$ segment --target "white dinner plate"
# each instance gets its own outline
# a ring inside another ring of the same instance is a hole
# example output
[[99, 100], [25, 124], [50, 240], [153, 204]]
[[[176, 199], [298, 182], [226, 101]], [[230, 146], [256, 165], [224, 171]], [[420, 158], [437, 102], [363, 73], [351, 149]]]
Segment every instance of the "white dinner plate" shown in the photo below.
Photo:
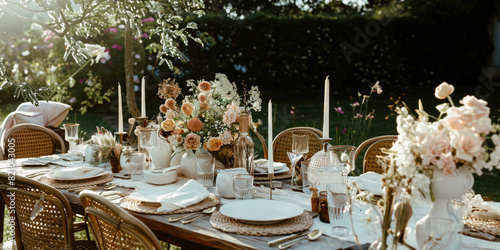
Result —
[[180, 187], [172, 186], [160, 186], [158, 187], [149, 188], [145, 189], [141, 189], [131, 193], [129, 198], [131, 198], [138, 201], [150, 203], [159, 203], [157, 200], [158, 197], [165, 194], [170, 193], [177, 191]]
[[274, 224], [298, 216], [303, 213], [303, 209], [299, 206], [291, 203], [279, 201], [263, 199], [256, 199], [252, 200], [245, 200], [237, 201], [224, 205], [220, 208], [220, 212], [224, 215], [238, 220], [244, 223], [251, 224]]
[[[66, 181], [85, 180], [95, 178], [108, 174], [104, 171], [104, 169], [93, 167], [66, 167], [64, 168], [57, 168], [50, 171], [46, 174], [46, 176], [52, 179], [62, 181]], [[84, 173], [76, 175], [70, 176], [61, 176], [57, 174], [55, 174], [59, 171], [70, 171], [73, 169], [83, 169], [86, 171], [90, 171], [86, 174]]]
[[[290, 169], [287, 167], [285, 167], [279, 170], [275, 171], [274, 170], [274, 174], [279, 174], [284, 173]], [[267, 172], [263, 173], [257, 172], [259, 171], [254, 171], [254, 175], [268, 175], [268, 173]]]
[[[255, 168], [259, 168], [262, 169], [262, 168], [267, 170], [268, 168], [268, 161], [265, 159], [259, 159], [254, 161], [255, 165]], [[273, 162], [273, 167], [275, 172], [276, 171], [282, 169], [287, 166], [285, 165], [287, 164], [280, 162]]]

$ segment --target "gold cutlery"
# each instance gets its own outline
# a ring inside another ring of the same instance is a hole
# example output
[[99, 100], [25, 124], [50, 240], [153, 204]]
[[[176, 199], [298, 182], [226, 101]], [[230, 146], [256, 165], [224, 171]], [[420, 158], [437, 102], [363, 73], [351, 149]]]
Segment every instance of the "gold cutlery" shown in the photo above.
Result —
[[292, 241], [281, 245], [279, 245], [279, 249], [285, 249], [301, 241], [302, 240], [301, 237], [308, 237], [306, 238], [310, 241], [313, 241], [317, 239], [322, 235], [322, 231], [320, 230], [315, 230], [309, 233], [309, 234], [298, 237], [297, 240]]
[[35, 173], [33, 173], [26, 175], [26, 177], [31, 178], [37, 177], [45, 174], [50, 170], [43, 170]]
[[184, 215], [179, 216], [170, 218], [169, 221], [170, 222], [174, 222], [185, 219], [194, 215], [196, 215], [208, 212], [212, 212], [217, 208], [215, 207], [216, 206], [205, 209], [205, 210], [192, 213], [191, 213]]
[[192, 222], [193, 221], [206, 215], [209, 214], [213, 213], [216, 209], [216, 207], [212, 207], [207, 209], [206, 209], [202, 211], [203, 213], [196, 216], [192, 218], [181, 221], [183, 225], [184, 224], [187, 224]]
[[305, 236], [311, 233], [316, 233], [320, 230], [314, 230], [312, 231], [308, 231], [297, 234], [293, 234], [289, 236], [281, 238], [274, 240], [268, 242], [268, 245], [272, 247], [291, 240], [304, 236]]

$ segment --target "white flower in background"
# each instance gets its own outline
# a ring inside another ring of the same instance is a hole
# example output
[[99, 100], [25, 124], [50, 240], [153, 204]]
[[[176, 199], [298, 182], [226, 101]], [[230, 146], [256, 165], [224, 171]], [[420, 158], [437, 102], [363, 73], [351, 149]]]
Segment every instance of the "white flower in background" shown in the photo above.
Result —
[[27, 50], [22, 52], [21, 53], [22, 56], [26, 56], [30, 55], [30, 51]]
[[106, 60], [107, 62], [110, 58], [109, 52], [106, 52], [104, 47], [101, 46], [96, 44], [85, 44], [85, 49], [82, 49], [91, 57], [95, 57], [95, 61], [96, 63], [100, 61], [102, 59], [101, 58]]

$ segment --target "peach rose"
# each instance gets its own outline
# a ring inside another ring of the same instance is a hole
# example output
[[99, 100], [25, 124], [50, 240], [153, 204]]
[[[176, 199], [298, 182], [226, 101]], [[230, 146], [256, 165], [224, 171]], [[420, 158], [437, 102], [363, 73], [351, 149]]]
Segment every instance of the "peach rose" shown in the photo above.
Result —
[[233, 137], [231, 133], [232, 132], [228, 130], [224, 132], [221, 137], [221, 140], [224, 146], [225, 145], [231, 144], [232, 140], [233, 142]]
[[176, 103], [174, 99], [170, 98], [166, 100], [165, 103], [165, 104], [168, 108], [173, 109], [175, 110], [176, 108]]
[[168, 108], [166, 105], [162, 104], [162, 106], [161, 104], [159, 108], [160, 112], [161, 112], [165, 114], [166, 114], [169, 109]]
[[198, 99], [201, 103], [206, 102], [207, 98], [207, 95], [205, 93], [201, 93], [198, 95]]
[[199, 135], [193, 133], [189, 133], [186, 137], [184, 143], [184, 149], [193, 149], [195, 150], [199, 148], [200, 146], [200, 136], [197, 136]]
[[205, 81], [200, 83], [199, 84], [198, 86], [201, 91], [207, 92], [211, 90], [211, 84], [208, 82]]
[[181, 107], [182, 112], [186, 115], [188, 116], [192, 115], [192, 114], [194, 110], [194, 106], [190, 103], [189, 102], [185, 102]]
[[171, 119], [168, 119], [166, 120], [161, 123], [161, 127], [164, 131], [169, 132], [173, 130], [174, 130], [175, 126], [176, 126], [175, 121]]
[[237, 116], [238, 118], [236, 111], [235, 113], [234, 109], [230, 109], [226, 111], [223, 117], [223, 123], [229, 126], [230, 125], [235, 122], [236, 122]]
[[177, 127], [175, 127], [171, 133], [173, 135], [181, 135], [183, 131], [181, 128]]
[[478, 156], [482, 151], [482, 146], [484, 139], [476, 133], [466, 132], [458, 132], [452, 136], [451, 144], [456, 150], [456, 158], [466, 161], [471, 162], [475, 156]]
[[210, 151], [215, 151], [219, 150], [222, 145], [222, 142], [220, 138], [216, 137], [213, 137], [209, 139], [207, 145], [207, 149]]
[[442, 82], [435, 90], [435, 97], [439, 99], [444, 99], [454, 92], [454, 86], [449, 84], [445, 82]]
[[460, 99], [460, 103], [464, 105], [464, 106], [471, 107], [473, 110], [474, 115], [478, 118], [484, 117], [488, 117], [490, 113], [490, 109], [491, 108], [487, 107], [487, 102], [483, 100], [477, 98], [473, 96], [465, 96], [461, 101]]
[[175, 146], [178, 146], [182, 144], [183, 138], [181, 136], [177, 135], [170, 135], [167, 140], [168, 140], [168, 142]]
[[187, 126], [189, 130], [196, 132], [201, 130], [203, 126], [203, 124], [199, 118], [192, 118], [187, 122]]

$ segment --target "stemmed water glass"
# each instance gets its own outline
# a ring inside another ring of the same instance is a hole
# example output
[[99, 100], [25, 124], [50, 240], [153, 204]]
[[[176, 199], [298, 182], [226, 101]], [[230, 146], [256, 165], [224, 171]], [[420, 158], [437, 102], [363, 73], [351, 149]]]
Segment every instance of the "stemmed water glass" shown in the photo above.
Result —
[[73, 160], [79, 156], [83, 157], [79, 151], [77, 147], [77, 143], [79, 140], [79, 135], [78, 137], [79, 129], [79, 124], [64, 124], [65, 132], [65, 140], [68, 141], [69, 145], [69, 149], [70, 159], [72, 164], [76, 162]]
[[302, 185], [300, 185], [301, 181], [301, 176], [302, 178], [300, 167], [298, 164], [301, 158], [309, 152], [309, 133], [305, 132], [300, 133], [292, 133], [292, 152], [287, 152], [287, 154], [291, 163], [292, 173], [292, 188], [298, 189], [296, 188], [302, 189]]
[[[139, 139], [140, 147], [146, 149], [149, 155], [147, 160], [149, 161], [149, 167], [151, 163], [151, 156], [150, 156], [152, 148], [156, 147], [157, 143], [157, 137], [158, 129], [154, 128], [144, 128], [139, 130]], [[151, 167], [148, 168], [151, 169]]]

